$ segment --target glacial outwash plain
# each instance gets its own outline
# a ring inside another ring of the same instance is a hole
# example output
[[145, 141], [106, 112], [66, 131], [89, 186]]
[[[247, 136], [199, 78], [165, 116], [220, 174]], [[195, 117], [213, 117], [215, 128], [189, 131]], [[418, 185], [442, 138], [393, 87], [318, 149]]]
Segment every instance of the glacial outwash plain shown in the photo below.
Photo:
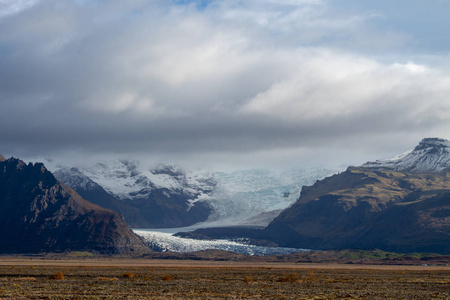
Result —
[[217, 261], [141, 259], [117, 258], [94, 258], [84, 259], [63, 257], [0, 257], [0, 299], [448, 299], [450, 295], [450, 272], [446, 266], [398, 265], [371, 265], [355, 264], [278, 262], [221, 260]]

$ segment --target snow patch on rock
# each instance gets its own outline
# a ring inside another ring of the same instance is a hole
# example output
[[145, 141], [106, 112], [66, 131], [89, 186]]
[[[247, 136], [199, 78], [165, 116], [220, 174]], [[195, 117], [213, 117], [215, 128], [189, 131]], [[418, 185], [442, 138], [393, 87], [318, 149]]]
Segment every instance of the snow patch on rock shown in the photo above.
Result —
[[396, 171], [405, 171], [417, 173], [438, 172], [450, 167], [450, 141], [444, 139], [434, 138], [425, 138], [413, 149], [390, 159], [380, 160], [373, 162], [368, 162], [362, 165], [362, 167], [373, 169], [390, 169]]

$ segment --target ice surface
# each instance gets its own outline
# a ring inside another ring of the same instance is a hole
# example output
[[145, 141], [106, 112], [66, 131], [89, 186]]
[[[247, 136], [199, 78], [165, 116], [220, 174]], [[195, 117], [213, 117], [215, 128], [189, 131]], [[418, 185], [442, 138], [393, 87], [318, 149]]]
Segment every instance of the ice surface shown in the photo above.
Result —
[[305, 249], [274, 247], [269, 247], [255, 246], [228, 240], [217, 240], [209, 241], [181, 238], [173, 236], [172, 233], [158, 231], [142, 230], [134, 229], [135, 233], [143, 237], [151, 247], [153, 250], [165, 252], [168, 251], [182, 253], [186, 253], [210, 249], [224, 250], [249, 255], [279, 255], [305, 251], [310, 251]]
[[284, 209], [296, 202], [300, 195], [301, 188], [305, 185], [311, 185], [317, 180], [325, 177], [334, 174], [335, 170], [312, 168], [295, 168], [282, 171], [274, 171], [265, 169], [255, 170], [246, 170], [229, 173], [223, 173], [219, 172], [211, 174], [213, 178], [217, 183], [210, 195], [209, 202], [214, 209], [214, 213], [204, 225], [209, 227], [209, 225], [219, 226], [244, 225], [265, 226]]

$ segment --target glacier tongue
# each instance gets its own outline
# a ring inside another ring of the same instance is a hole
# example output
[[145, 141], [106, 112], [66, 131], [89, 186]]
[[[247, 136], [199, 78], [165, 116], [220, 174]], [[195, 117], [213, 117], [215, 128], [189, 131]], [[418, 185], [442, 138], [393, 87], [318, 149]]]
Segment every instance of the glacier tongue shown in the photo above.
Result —
[[281, 255], [304, 251], [310, 251], [306, 249], [287, 248], [279, 247], [268, 247], [249, 245], [239, 242], [227, 240], [218, 240], [206, 241], [175, 237], [170, 233], [158, 231], [142, 230], [135, 230], [133, 231], [144, 238], [153, 250], [164, 252], [168, 251], [182, 253], [186, 253], [210, 249], [224, 250], [239, 253], [250, 255]]

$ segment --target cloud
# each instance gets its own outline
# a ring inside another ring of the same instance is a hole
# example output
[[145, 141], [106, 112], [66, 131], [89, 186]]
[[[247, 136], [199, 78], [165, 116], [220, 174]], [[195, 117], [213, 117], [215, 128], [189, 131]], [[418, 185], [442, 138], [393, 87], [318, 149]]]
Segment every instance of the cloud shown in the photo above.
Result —
[[324, 154], [351, 163], [359, 158], [379, 154], [382, 144], [397, 142], [394, 151], [412, 146], [425, 135], [445, 134], [449, 123], [449, 105], [446, 96], [450, 91], [450, 78], [444, 69], [417, 59], [426, 55], [436, 62], [446, 61], [446, 57], [433, 54], [409, 52], [408, 57], [400, 59], [402, 47], [411, 46], [408, 33], [373, 26], [381, 19], [390, 17], [374, 10], [348, 11], [331, 5], [328, 1], [181, 1], [47, 1], [22, 2], [21, 8], [0, 19], [0, 104], [2, 110], [0, 138], [5, 151], [11, 155], [64, 155], [76, 153], [105, 155], [112, 154], [197, 163], [225, 161], [230, 164], [290, 164], [296, 159], [299, 163], [322, 161]]
[[398, 119], [404, 117], [404, 121], [420, 119], [420, 114], [438, 112], [438, 107], [448, 110], [449, 106], [442, 102], [443, 97], [450, 92], [449, 78], [423, 65], [419, 65], [411, 62], [404, 64], [397, 63], [386, 65], [363, 57], [320, 49], [313, 51], [306, 49], [297, 53], [292, 58], [292, 62], [296, 69], [288, 79], [274, 84], [269, 89], [258, 94], [241, 108], [241, 113], [248, 115], [257, 114], [298, 123], [324, 119], [335, 119], [366, 115], [379, 115], [381, 120], [384, 114], [392, 110], [398, 114]]
[[26, 9], [31, 7], [36, 4], [39, 0], [0, 0], [0, 18], [14, 14], [18, 13]]

